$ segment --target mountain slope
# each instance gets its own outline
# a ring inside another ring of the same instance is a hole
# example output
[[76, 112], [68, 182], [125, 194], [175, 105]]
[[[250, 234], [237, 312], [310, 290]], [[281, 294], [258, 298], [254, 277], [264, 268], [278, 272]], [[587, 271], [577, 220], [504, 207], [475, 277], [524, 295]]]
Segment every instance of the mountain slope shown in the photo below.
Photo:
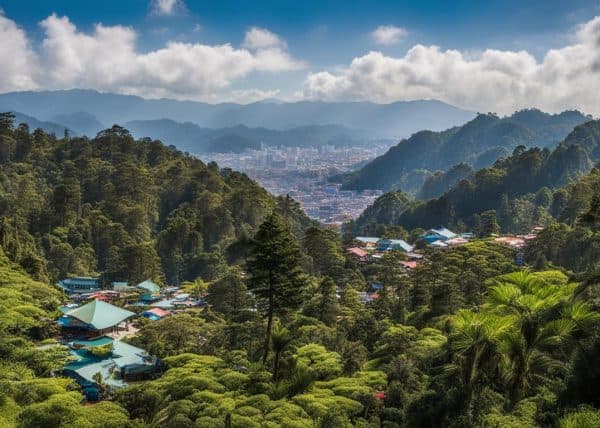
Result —
[[[498, 222], [504, 231], [513, 232], [527, 232], [534, 223], [544, 223], [552, 214], [554, 202], [551, 189], [560, 187], [590, 171], [594, 162], [600, 161], [600, 121], [590, 121], [575, 128], [555, 150], [534, 148], [530, 149], [518, 147], [510, 157], [498, 160], [492, 167], [482, 169], [461, 181], [440, 197], [426, 201], [414, 201], [398, 214], [398, 205], [385, 203], [390, 198], [384, 195], [376, 201], [377, 209], [366, 211], [356, 222], [355, 229], [359, 231], [383, 218], [388, 219], [388, 224], [400, 225], [409, 230], [416, 228], [430, 228], [441, 224], [459, 228], [479, 229], [482, 213], [491, 210], [495, 212]], [[375, 217], [370, 214], [373, 210], [379, 214]]]
[[0, 111], [17, 110], [42, 119], [47, 120], [58, 115], [69, 115], [85, 111], [92, 115], [100, 122], [107, 125], [138, 120], [170, 119], [185, 122], [193, 122], [201, 127], [220, 128], [242, 124], [251, 127], [261, 127], [273, 129], [285, 129], [310, 125], [324, 125], [335, 124], [355, 129], [364, 129], [379, 137], [403, 137], [422, 129], [440, 130], [463, 123], [473, 118], [475, 114], [438, 101], [424, 100], [379, 104], [364, 102], [338, 102], [334, 103], [305, 101], [285, 103], [277, 102], [260, 102], [244, 105], [231, 103], [211, 104], [198, 102], [161, 99], [147, 100], [140, 97], [74, 89], [61, 91], [17, 92], [0, 95]]
[[568, 112], [552, 115], [535, 110], [526, 110], [507, 117], [501, 118], [493, 114], [480, 114], [476, 118], [460, 127], [452, 128], [441, 132], [421, 131], [402, 141], [383, 155], [374, 160], [359, 171], [341, 178], [346, 189], [398, 189], [413, 192], [419, 189], [402, 187], [403, 179], [413, 171], [423, 169], [428, 171], [445, 170], [460, 162], [466, 162], [479, 169], [491, 164], [497, 159], [508, 154], [519, 145], [527, 147], [550, 147], [562, 140], [576, 126], [590, 119], [579, 112]]
[[62, 136], [66, 128], [72, 135], [76, 133], [72, 131], [74, 130], [65, 124], [38, 120], [37, 118], [18, 112], [12, 112], [15, 116], [14, 120], [16, 124], [26, 123], [31, 131], [39, 128], [43, 130], [48, 133], [52, 133], [58, 136]]
[[116, 126], [101, 132], [94, 138], [61, 138], [37, 132], [32, 134], [14, 128], [4, 119], [0, 124], [0, 140], [9, 143], [0, 154], [0, 241], [7, 256], [37, 278], [55, 280], [70, 274], [93, 275], [101, 272], [108, 280], [117, 279], [138, 282], [147, 278], [164, 279], [175, 284], [201, 276], [210, 280], [225, 264], [225, 259], [237, 260], [247, 248], [249, 240], [267, 215], [274, 210], [284, 210], [295, 233], [299, 236], [304, 227], [312, 224], [293, 200], [274, 197], [243, 174], [226, 169], [221, 171], [215, 163], [206, 164], [156, 140], [135, 140], [126, 129]]

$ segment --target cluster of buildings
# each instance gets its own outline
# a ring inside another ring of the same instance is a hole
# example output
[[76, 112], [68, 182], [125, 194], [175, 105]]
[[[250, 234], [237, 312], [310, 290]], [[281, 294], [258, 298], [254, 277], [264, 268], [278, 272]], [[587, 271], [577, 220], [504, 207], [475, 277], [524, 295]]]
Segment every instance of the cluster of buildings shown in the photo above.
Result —
[[[60, 309], [62, 313], [57, 322], [61, 332], [61, 342], [69, 348], [71, 359], [64, 369], [64, 373], [77, 381], [82, 387], [87, 400], [96, 401], [100, 399], [104, 389], [108, 387], [116, 388], [124, 386], [129, 382], [151, 378], [162, 371], [161, 361], [144, 350], [125, 342], [124, 338], [137, 332], [131, 321], [138, 316], [152, 321], [156, 321], [169, 316], [176, 311], [204, 304], [203, 298], [194, 299], [176, 287], [162, 288], [149, 279], [135, 285], [130, 285], [124, 282], [111, 282], [108, 289], [102, 289], [101, 278], [83, 277], [73, 277], [61, 280], [57, 285], [65, 291], [69, 298], [68, 303]], [[116, 304], [117, 300], [123, 307]]]
[[540, 226], [535, 226], [528, 234], [516, 235], [507, 235], [494, 238], [494, 242], [510, 247], [514, 249], [519, 250], [523, 249], [528, 243], [532, 241], [536, 238], [538, 233], [544, 230], [544, 227]]
[[[394, 250], [404, 252], [407, 256], [407, 260], [400, 263], [408, 269], [414, 269], [422, 259], [423, 255], [416, 252], [413, 246], [401, 239], [394, 239], [374, 237], [359, 237], [354, 238], [353, 246], [347, 248], [347, 252], [354, 257], [360, 262], [364, 262], [381, 259], [386, 252]], [[473, 237], [473, 233], [467, 233], [457, 234], [442, 226], [430, 229], [421, 236], [421, 241], [432, 247], [441, 248], [446, 248], [461, 245], [470, 241]]]
[[388, 145], [380, 142], [365, 146], [337, 147], [326, 145], [318, 147], [264, 147], [260, 150], [247, 150], [240, 154], [212, 154], [208, 160], [214, 160], [221, 166], [243, 171], [274, 195], [290, 195], [301, 204], [304, 211], [312, 218], [325, 224], [338, 226], [347, 221], [356, 218], [384, 192], [380, 190], [350, 191], [340, 190], [341, 184], [327, 184], [328, 177], [350, 171], [360, 164], [378, 156], [386, 150]]

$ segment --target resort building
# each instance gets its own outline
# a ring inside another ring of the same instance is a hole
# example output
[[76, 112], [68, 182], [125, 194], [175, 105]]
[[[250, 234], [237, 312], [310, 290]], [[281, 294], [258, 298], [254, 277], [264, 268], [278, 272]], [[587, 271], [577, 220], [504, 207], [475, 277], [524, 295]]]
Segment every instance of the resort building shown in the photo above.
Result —
[[161, 361], [149, 355], [146, 351], [119, 340], [115, 340], [105, 335], [91, 340], [75, 340], [68, 343], [73, 360], [64, 367], [64, 373], [78, 382], [82, 386], [87, 401], [98, 401], [101, 397], [101, 392], [105, 387], [117, 388], [126, 386], [129, 381], [134, 381], [148, 379], [161, 369]]
[[135, 314], [129, 311], [110, 304], [100, 300], [93, 300], [82, 306], [67, 311], [57, 322], [61, 327], [76, 330], [82, 330], [97, 333], [112, 331], [119, 328], [119, 324], [123, 322]]

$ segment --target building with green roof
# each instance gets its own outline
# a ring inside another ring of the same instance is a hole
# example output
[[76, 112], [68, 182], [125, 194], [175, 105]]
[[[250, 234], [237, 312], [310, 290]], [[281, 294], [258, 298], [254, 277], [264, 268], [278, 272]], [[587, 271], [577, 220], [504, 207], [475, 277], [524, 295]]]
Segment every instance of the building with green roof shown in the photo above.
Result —
[[86, 329], [100, 331], [110, 329], [134, 315], [136, 315], [132, 312], [99, 300], [94, 300], [82, 306], [68, 311], [59, 319], [58, 323], [63, 327], [68, 327]]
[[143, 301], [149, 302], [157, 300], [161, 298], [160, 292], [161, 290], [160, 286], [155, 283], [149, 279], [147, 279], [136, 286], [141, 292], [140, 298]]

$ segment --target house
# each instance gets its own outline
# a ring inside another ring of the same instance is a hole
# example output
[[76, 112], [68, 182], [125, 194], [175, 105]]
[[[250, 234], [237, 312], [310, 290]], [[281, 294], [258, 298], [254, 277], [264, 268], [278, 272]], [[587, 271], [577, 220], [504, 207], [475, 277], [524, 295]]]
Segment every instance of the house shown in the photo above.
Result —
[[[116, 388], [127, 386], [128, 381], [133, 381], [147, 379], [160, 370], [160, 360], [151, 356], [144, 350], [106, 336], [88, 340], [75, 340], [68, 343], [73, 360], [66, 365], [63, 370], [66, 375], [76, 380], [82, 387], [87, 400], [97, 402], [100, 398], [100, 388], [105, 386]], [[98, 376], [102, 381], [103, 385], [98, 384]]]
[[448, 248], [449, 246], [450, 245], [441, 240], [437, 240], [429, 244], [433, 247], [440, 248]]
[[155, 301], [161, 298], [160, 290], [161, 292], [160, 286], [156, 284], [149, 279], [148, 279], [135, 286], [141, 292], [140, 299], [145, 302], [150, 302]]
[[424, 233], [421, 238], [431, 244], [436, 241], [440, 241], [444, 242], [451, 239], [458, 237], [457, 234], [442, 226], [431, 229]]
[[403, 251], [409, 253], [413, 251], [413, 247], [409, 244], [403, 240], [399, 239], [380, 239], [377, 243], [376, 249], [380, 252], [384, 252], [394, 250], [398, 250]]
[[451, 239], [448, 239], [445, 243], [450, 246], [456, 246], [465, 244], [469, 242], [469, 240], [459, 236], [456, 237]]
[[82, 293], [89, 293], [99, 291], [101, 288], [101, 281], [99, 277], [71, 277], [60, 280], [57, 284], [62, 289], [69, 294]]
[[142, 317], [143, 316], [153, 321], [156, 321], [161, 319], [167, 316], [171, 315], [171, 311], [163, 309], [158, 307], [155, 307], [142, 313]]
[[412, 261], [401, 261], [399, 262], [401, 266], [408, 270], [413, 270], [418, 267], [419, 263], [419, 262], [415, 260], [410, 260]]
[[369, 248], [374, 249], [377, 245], [377, 244], [380, 239], [381, 238], [373, 237], [357, 237], [353, 239], [357, 244], [358, 245], [364, 248]]
[[383, 290], [384, 289], [384, 285], [382, 283], [378, 282], [374, 282], [369, 285], [367, 292], [367, 293], [371, 294], [373, 293], [377, 293]]
[[66, 328], [102, 332], [114, 329], [122, 322], [135, 315], [134, 313], [105, 302], [98, 300], [93, 300], [82, 306], [67, 311], [59, 318], [58, 323], [61, 327]]
[[352, 247], [347, 249], [347, 252], [356, 259], [360, 262], [365, 262], [367, 259], [368, 254], [367, 251], [357, 247]]
[[526, 242], [524, 238], [516, 236], [504, 236], [502, 237], [498, 237], [494, 239], [494, 243], [495, 242], [499, 244], [508, 246], [512, 248], [518, 249], [524, 247]]

